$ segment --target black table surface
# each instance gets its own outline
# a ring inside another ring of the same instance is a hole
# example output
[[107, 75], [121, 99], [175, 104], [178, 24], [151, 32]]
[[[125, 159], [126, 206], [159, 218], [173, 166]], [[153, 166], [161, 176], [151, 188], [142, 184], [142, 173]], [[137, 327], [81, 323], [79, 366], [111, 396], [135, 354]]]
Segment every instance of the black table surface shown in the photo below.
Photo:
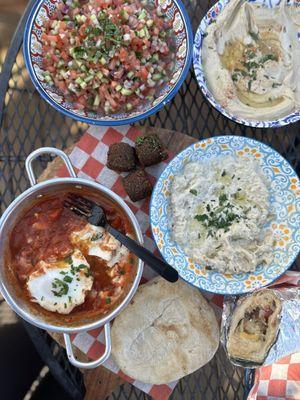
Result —
[[[16, 196], [30, 186], [24, 172], [24, 162], [27, 155], [33, 150], [42, 146], [52, 146], [64, 149], [74, 143], [86, 129], [87, 126], [65, 117], [56, 111], [41, 98], [34, 88], [25, 67], [22, 51], [23, 33], [29, 11], [36, 0], [31, 0], [17, 28], [6, 57], [0, 78], [0, 160], [1, 164], [0, 175], [0, 195], [2, 213]], [[139, 123], [143, 125], [149, 125], [178, 131], [200, 139], [223, 134], [240, 135], [254, 138], [271, 146], [284, 156], [299, 173], [300, 165], [300, 122], [277, 129], [257, 129], [234, 123], [215, 110], [205, 98], [198, 87], [192, 67], [185, 81], [171, 102], [157, 114]], [[182, 379], [171, 397], [171, 399], [243, 399], [247, 396], [253, 375], [248, 371], [234, 368], [220, 355], [199, 372]], [[52, 373], [74, 399], [82, 398], [84, 389], [82, 377], [78, 370], [69, 365], [63, 350], [43, 331], [26, 324], [27, 329], [42, 358], [50, 367]], [[205, 0], [185, 0], [184, 2], [192, 22], [193, 30], [195, 32], [203, 16], [214, 2]], [[128, 384], [121, 387], [108, 399], [147, 399], [148, 396]], [[43, 157], [40, 164], [40, 168], [44, 167], [49, 158]], [[292, 269], [299, 269], [299, 262], [293, 265]]]

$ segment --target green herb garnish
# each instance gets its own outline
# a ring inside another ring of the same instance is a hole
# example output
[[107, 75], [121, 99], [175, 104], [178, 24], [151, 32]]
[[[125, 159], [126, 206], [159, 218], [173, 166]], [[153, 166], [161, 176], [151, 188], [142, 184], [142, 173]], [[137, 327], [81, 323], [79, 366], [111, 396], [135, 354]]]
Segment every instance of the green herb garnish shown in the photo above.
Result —
[[259, 62], [263, 64], [267, 61], [270, 60], [278, 61], [278, 57], [276, 55], [272, 54], [268, 54], [264, 55], [264, 56], [260, 58]]
[[105, 299], [106, 303], [106, 304], [110, 304], [111, 302], [111, 298], [110, 297], [106, 297], [106, 301]]
[[279, 83], [273, 82], [272, 84], [272, 88], [276, 88], [282, 85]]
[[69, 288], [68, 284], [61, 280], [57, 278], [56, 277], [52, 283], [52, 287], [55, 289], [59, 289], [57, 290], [52, 290], [52, 292], [55, 296], [60, 297], [67, 294], [69, 289]]
[[196, 191], [198, 190], [193, 189], [192, 188], [189, 192], [194, 195], [196, 196], [198, 192]]
[[208, 216], [205, 214], [201, 214], [203, 215], [195, 215], [194, 218], [195, 219], [200, 222], [202, 222], [208, 219]]
[[71, 283], [73, 279], [73, 278], [67, 275], [65, 277], [64, 275], [63, 281], [68, 282], [66, 283]]

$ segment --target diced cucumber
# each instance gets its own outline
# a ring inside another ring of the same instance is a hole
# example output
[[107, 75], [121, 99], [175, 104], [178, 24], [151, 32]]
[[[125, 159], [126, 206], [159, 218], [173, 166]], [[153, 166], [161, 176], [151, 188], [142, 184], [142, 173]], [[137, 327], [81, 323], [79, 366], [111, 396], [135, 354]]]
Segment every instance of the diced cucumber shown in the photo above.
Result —
[[95, 106], [99, 106], [100, 102], [100, 96], [97, 94], [94, 99], [93, 105]]
[[90, 75], [95, 75], [95, 71], [94, 70], [90, 68], [88, 71]]
[[157, 81], [161, 79], [162, 77], [162, 75], [160, 74], [153, 74], [152, 79], [153, 81]]
[[63, 60], [59, 60], [57, 64], [57, 68], [59, 68], [63, 66], [64, 66], [65, 62]]
[[87, 19], [86, 16], [82, 15], [75, 15], [75, 19], [77, 23], [84, 23], [86, 20]]
[[158, 53], [154, 53], [152, 56], [152, 60], [154, 61], [158, 61], [159, 60], [159, 56]]
[[146, 38], [150, 39], [148, 38], [150, 38], [150, 34], [147, 28], [148, 27], [144, 27], [145, 34]]
[[131, 103], [127, 103], [126, 105], [126, 109], [129, 111], [132, 110], [133, 106]]
[[87, 85], [85, 81], [80, 77], [78, 77], [77, 79], [76, 77], [75, 83], [76, 83], [83, 89], [85, 89]]
[[121, 91], [122, 87], [121, 85], [117, 85], [115, 88], [115, 89], [117, 92]]
[[145, 9], [143, 9], [139, 15], [138, 19], [141, 20], [145, 19], [145, 18], [147, 15], [147, 13]]
[[100, 87], [100, 83], [96, 82], [94, 82], [93, 87], [93, 89], [96, 89]]
[[130, 71], [127, 75], [127, 76], [129, 79], [133, 77], [134, 76], [134, 72], [132, 71]]
[[44, 78], [47, 83], [52, 83], [53, 81], [50, 75], [45, 75]]
[[106, 59], [102, 56], [99, 61], [100, 61], [101, 64], [104, 65], [106, 64]]
[[105, 78], [102, 78], [101, 82], [104, 83], [109, 83], [109, 80]]
[[81, 65], [80, 68], [80, 70], [84, 72], [88, 72], [88, 69], [86, 65]]
[[96, 15], [95, 14], [91, 14], [90, 17], [90, 18], [93, 23], [93, 25], [98, 25], [99, 23]]
[[83, 80], [87, 83], [90, 82], [92, 79], [93, 81], [94, 76], [90, 75], [88, 76]]
[[142, 29], [141, 30], [137, 32], [138, 36], [138, 37], [143, 38], [146, 36], [145, 33], [144, 28]]
[[149, 28], [153, 26], [154, 21], [151, 19], [147, 20], [146, 23], [147, 27], [149, 27]]
[[99, 70], [96, 74], [96, 76], [100, 79], [104, 78], [103, 77], [103, 73], [100, 71]]
[[124, 88], [121, 89], [121, 94], [127, 96], [131, 95], [133, 93], [132, 90]]
[[80, 84], [80, 86], [83, 90], [84, 89], [87, 87], [87, 83], [84, 81], [83, 80]]

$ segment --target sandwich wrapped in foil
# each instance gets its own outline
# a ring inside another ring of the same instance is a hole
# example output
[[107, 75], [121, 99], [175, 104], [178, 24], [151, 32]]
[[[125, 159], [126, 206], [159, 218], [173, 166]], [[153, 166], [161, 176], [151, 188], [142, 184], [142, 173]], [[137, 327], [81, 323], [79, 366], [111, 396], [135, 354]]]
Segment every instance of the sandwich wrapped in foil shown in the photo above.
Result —
[[[264, 365], [272, 364], [282, 358], [300, 350], [300, 288], [272, 288], [268, 289], [262, 289], [243, 296], [228, 296], [224, 298], [221, 332], [221, 341], [230, 360], [235, 365], [247, 368], [254, 368]], [[265, 293], [269, 298], [270, 304], [274, 306], [272, 311], [269, 306], [264, 305], [265, 309], [260, 310], [259, 301], [264, 301]], [[271, 299], [276, 295], [275, 302]], [[258, 333], [255, 331], [258, 327]]]

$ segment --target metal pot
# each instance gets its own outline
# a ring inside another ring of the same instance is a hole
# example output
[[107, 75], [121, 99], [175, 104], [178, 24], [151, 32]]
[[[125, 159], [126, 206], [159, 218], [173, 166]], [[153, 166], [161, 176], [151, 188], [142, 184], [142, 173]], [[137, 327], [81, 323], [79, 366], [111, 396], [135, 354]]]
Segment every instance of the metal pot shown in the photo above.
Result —
[[[32, 313], [27, 301], [17, 296], [16, 291], [13, 284], [8, 281], [5, 271], [6, 266], [4, 257], [6, 245], [9, 233], [24, 210], [28, 208], [37, 197], [55, 193], [56, 190], [70, 187], [95, 189], [113, 200], [122, 208], [129, 218], [132, 224], [137, 239], [141, 244], [143, 241], [142, 233], [134, 215], [130, 209], [122, 199], [109, 189], [99, 184], [89, 180], [78, 178], [67, 155], [63, 151], [53, 148], [44, 147], [32, 152], [26, 159], [25, 167], [31, 186], [31, 187], [16, 198], [5, 211], [0, 220], [0, 291], [5, 299], [15, 312], [27, 321], [40, 328], [51, 331], [63, 333], [68, 357], [70, 362], [77, 367], [82, 368], [95, 368], [104, 362], [109, 356], [111, 352], [110, 321], [115, 318], [130, 301], [137, 289], [142, 275], [143, 267], [143, 262], [139, 260], [137, 268], [137, 272], [131, 287], [128, 293], [122, 302], [111, 312], [104, 317], [96, 319], [84, 324], [74, 327], [60, 325], [46, 321], [43, 316], [39, 316]], [[81, 362], [75, 359], [70, 338], [70, 334], [86, 331], [100, 327], [104, 325], [106, 347], [103, 355], [97, 360], [90, 362]], [[55, 178], [41, 183], [37, 183], [32, 167], [32, 161], [42, 154], [53, 154], [62, 158], [71, 176], [66, 178]]]

